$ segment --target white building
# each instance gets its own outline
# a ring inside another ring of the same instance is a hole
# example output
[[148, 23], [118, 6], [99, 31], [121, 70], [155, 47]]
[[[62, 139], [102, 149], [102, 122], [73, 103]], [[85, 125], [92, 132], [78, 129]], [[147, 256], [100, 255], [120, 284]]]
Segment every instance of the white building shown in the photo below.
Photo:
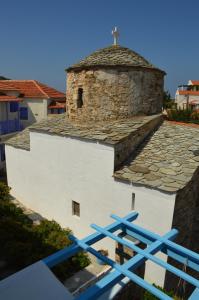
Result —
[[189, 80], [187, 85], [180, 85], [177, 90], [176, 92], [175, 99], [175, 103], [176, 103], [178, 108], [185, 109], [188, 107], [194, 110], [198, 110], [199, 108], [199, 81], [197, 80]]
[[35, 122], [47, 117], [48, 114], [53, 113], [61, 113], [65, 112], [65, 105], [66, 103], [65, 94], [56, 90], [37, 81], [33, 80], [1, 80], [0, 83], [0, 169], [4, 168], [5, 166], [4, 141], [9, 137], [19, 131]]
[[[180, 229], [181, 234], [179, 239], [184, 245], [196, 250], [198, 245], [197, 213], [199, 188], [198, 182], [199, 174], [199, 129], [164, 122], [160, 114], [151, 114], [150, 109], [157, 112], [161, 109], [163, 85], [162, 80], [164, 73], [150, 64], [142, 57], [129, 49], [118, 46], [112, 46], [96, 52], [78, 64], [71, 67], [68, 72], [67, 107], [68, 115], [63, 114], [46, 119], [33, 125], [7, 142], [6, 153], [8, 183], [14, 196], [24, 204], [47, 218], [56, 220], [64, 227], [70, 227], [79, 239], [93, 231], [88, 229], [90, 224], [94, 222], [103, 226], [109, 222], [109, 214], [114, 213], [122, 216], [133, 210], [138, 211], [140, 215], [137, 222], [141, 225], [162, 235], [174, 226]], [[147, 262], [145, 272], [145, 278], [160, 285], [164, 285], [165, 277], [165, 270]], [[97, 247], [108, 249], [110, 257], [115, 255], [115, 245], [106, 240]], [[132, 110], [131, 114], [125, 110], [125, 102], [117, 101], [117, 95], [121, 94], [124, 98], [129, 94], [128, 104]], [[138, 115], [134, 116], [133, 106], [136, 100], [136, 110]], [[149, 111], [149, 116], [140, 113], [142, 109]], [[94, 92], [97, 88], [100, 97]], [[190, 232], [187, 236], [187, 227]]]

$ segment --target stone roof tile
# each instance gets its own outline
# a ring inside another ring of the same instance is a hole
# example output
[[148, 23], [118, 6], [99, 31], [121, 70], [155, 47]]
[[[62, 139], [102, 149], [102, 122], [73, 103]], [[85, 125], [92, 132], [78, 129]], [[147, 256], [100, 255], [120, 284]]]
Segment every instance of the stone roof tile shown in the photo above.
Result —
[[61, 136], [70, 136], [78, 138], [101, 142], [101, 143], [106, 144], [114, 145], [126, 139], [130, 135], [137, 131], [137, 129], [147, 123], [156, 118], [160, 118], [160, 115], [146, 116], [133, 117], [128, 119], [122, 119], [110, 122], [94, 123], [93, 122], [84, 124], [72, 123], [70, 121], [66, 116], [66, 114], [62, 114], [58, 115], [52, 115], [45, 119], [30, 126], [30, 127], [7, 141], [6, 144], [19, 148], [26, 149], [30, 149], [29, 131], [34, 131], [41, 132], [49, 134], [53, 134]]
[[135, 67], [142, 67], [159, 70], [159, 71], [164, 72], [157, 68], [148, 61], [143, 57], [137, 53], [132, 50], [128, 48], [117, 45], [113, 45], [108, 47], [107, 47], [96, 51], [82, 60], [78, 63], [71, 66], [67, 69], [67, 71], [94, 67], [112, 67], [116, 66]]
[[191, 179], [194, 173], [199, 166], [199, 127], [197, 128], [183, 125], [175, 124], [165, 121], [153, 135], [146, 140], [120, 169], [115, 172], [114, 177], [123, 180], [141, 185], [149, 186], [149, 187], [168, 192], [176, 192], [187, 184]]

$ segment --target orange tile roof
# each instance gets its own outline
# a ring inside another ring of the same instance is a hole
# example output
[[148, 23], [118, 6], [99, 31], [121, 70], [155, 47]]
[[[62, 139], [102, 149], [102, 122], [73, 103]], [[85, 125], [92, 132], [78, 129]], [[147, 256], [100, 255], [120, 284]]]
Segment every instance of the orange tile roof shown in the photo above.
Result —
[[57, 99], [65, 99], [65, 94], [56, 90], [56, 89], [50, 87], [35, 80], [3, 80], [0, 84], [0, 88], [1, 90], [5, 90], [9, 87], [11, 88], [8, 90], [16, 90], [20, 92], [24, 97], [35, 98], [50, 99], [48, 98]]
[[195, 85], [199, 85], [199, 80], [191, 80], [192, 84]]
[[18, 91], [18, 87], [17, 89], [14, 85], [4, 82], [5, 81], [0, 81], [0, 90], [8, 91], [12, 90], [13, 91]]
[[0, 102], [19, 102], [24, 100], [21, 98], [16, 97], [14, 96], [0, 95]]
[[199, 95], [199, 91], [183, 90], [185, 91], [183, 91], [179, 90], [179, 95]]

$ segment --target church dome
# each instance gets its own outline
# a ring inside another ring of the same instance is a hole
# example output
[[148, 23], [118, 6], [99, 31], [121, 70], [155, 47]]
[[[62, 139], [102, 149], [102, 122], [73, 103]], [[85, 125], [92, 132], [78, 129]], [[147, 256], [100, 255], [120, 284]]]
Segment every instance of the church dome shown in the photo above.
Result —
[[127, 67], [140, 67], [153, 69], [158, 70], [164, 73], [165, 72], [157, 68], [148, 61], [143, 57], [137, 53], [132, 50], [128, 48], [117, 45], [113, 45], [108, 47], [107, 47], [96, 51], [82, 60], [78, 63], [71, 66], [66, 70], [69, 71], [74, 70], [90, 69], [96, 67], [120, 67], [118, 66]]

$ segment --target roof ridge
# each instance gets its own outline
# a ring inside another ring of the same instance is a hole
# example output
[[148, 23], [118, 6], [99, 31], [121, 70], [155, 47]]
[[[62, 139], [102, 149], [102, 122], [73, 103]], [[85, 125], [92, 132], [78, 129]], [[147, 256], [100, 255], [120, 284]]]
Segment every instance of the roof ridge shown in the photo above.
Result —
[[12, 79], [8, 80], [4, 80], [2, 81], [7, 82], [20, 81], [24, 81], [22, 82], [26, 81], [30, 82], [28, 81], [34, 81], [34, 79], [27, 79], [29, 80], [23, 79], [25, 80], [17, 79]]
[[43, 94], [44, 95], [49, 99], [50, 98], [46, 92], [45, 93], [41, 87], [40, 88], [39, 82], [35, 81], [37, 80], [32, 80], [36, 86]]

